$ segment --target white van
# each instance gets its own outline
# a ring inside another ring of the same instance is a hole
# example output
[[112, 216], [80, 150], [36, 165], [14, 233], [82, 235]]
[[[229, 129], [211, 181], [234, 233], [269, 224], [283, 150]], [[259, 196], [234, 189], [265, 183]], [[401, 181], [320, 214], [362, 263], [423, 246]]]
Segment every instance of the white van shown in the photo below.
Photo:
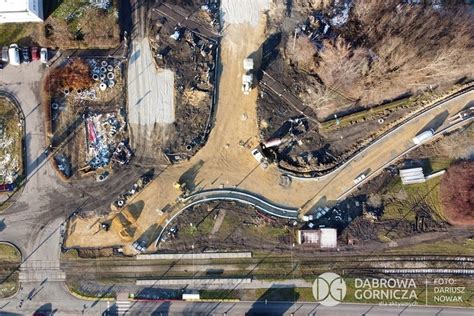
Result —
[[11, 44], [8, 51], [9, 55], [9, 60], [11, 65], [15, 66], [19, 66], [20, 64], [20, 53], [19, 48], [17, 44]]

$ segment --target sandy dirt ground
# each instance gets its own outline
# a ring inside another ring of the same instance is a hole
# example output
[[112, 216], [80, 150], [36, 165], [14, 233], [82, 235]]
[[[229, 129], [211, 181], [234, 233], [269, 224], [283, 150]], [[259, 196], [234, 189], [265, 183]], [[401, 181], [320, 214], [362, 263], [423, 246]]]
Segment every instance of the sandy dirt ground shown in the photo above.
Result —
[[[273, 165], [266, 169], [261, 168], [249, 152], [258, 142], [258, 136], [256, 105], [258, 91], [254, 89], [249, 95], [242, 95], [240, 84], [243, 72], [242, 59], [252, 55], [258, 67], [261, 56], [261, 45], [265, 39], [265, 20], [262, 15], [258, 26], [254, 27], [248, 24], [229, 24], [225, 29], [221, 47], [221, 57], [222, 67], [220, 77], [216, 124], [210, 135], [207, 145], [188, 162], [168, 167], [134, 199], [131, 203], [144, 203], [141, 215], [137, 220], [136, 238], [151, 231], [150, 226], [162, 224], [175, 214], [161, 211], [166, 207], [175, 204], [181, 192], [172, 187], [175, 181], [186, 182], [190, 190], [197, 190], [226, 187], [236, 187], [250, 191], [274, 202], [286, 205], [304, 207], [304, 211], [311, 211], [315, 204], [332, 204], [349, 189], [355, 187], [353, 180], [360, 174], [366, 172], [370, 175], [376, 170], [411, 146], [411, 138], [434, 122], [441, 121], [440, 116], [452, 115], [468, 104], [474, 97], [474, 91], [453, 100], [404, 126], [391, 136], [374, 145], [368, 154], [363, 153], [352, 162], [335, 174], [320, 181], [310, 180], [302, 181], [296, 180], [287, 188], [279, 187], [280, 173]], [[118, 234], [99, 232], [95, 228], [91, 231], [95, 238], [91, 238], [83, 232], [81, 236], [71, 235], [68, 239], [68, 246], [85, 246], [90, 247], [109, 246], [124, 243]], [[242, 141], [252, 145], [247, 147], [238, 145]], [[79, 221], [75, 226], [80, 227]]]

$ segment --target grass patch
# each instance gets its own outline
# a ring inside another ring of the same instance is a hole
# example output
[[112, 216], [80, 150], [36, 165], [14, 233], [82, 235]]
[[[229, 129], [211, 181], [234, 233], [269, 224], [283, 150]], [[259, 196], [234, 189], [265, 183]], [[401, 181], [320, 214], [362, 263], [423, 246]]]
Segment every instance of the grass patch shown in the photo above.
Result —
[[321, 127], [326, 130], [330, 130], [347, 126], [351, 125], [355, 123], [368, 120], [374, 117], [384, 113], [388, 111], [393, 112], [400, 108], [406, 108], [412, 106], [414, 100], [411, 98], [406, 98], [375, 107], [350, 114], [344, 116], [337, 119], [333, 119], [325, 121], [321, 123]]
[[215, 300], [230, 299], [240, 299], [241, 295], [238, 290], [200, 290], [199, 292], [201, 300], [202, 299], [208, 299], [212, 300], [217, 299]]
[[8, 244], [6, 244], [0, 243], [0, 261], [18, 262], [19, 263], [21, 259], [21, 256], [17, 249], [12, 246]]
[[11, 44], [16, 43], [20, 45], [30, 44], [31, 40], [30, 36], [41, 25], [37, 23], [8, 23], [6, 24], [0, 24], [0, 46], [8, 46]]
[[438, 158], [430, 158], [429, 163], [430, 161], [430, 168], [432, 173], [434, 173], [448, 168], [454, 161], [453, 159], [436, 157]]
[[12, 268], [8, 267], [9, 268], [4, 267], [4, 264], [10, 264], [9, 266], [15, 266], [15, 264], [11, 265], [11, 263], [15, 263], [19, 264], [21, 260], [21, 255], [18, 250], [14, 247], [8, 244], [0, 243], [0, 298], [4, 298], [9, 297], [16, 293], [19, 285], [18, 278], [18, 271], [16, 271]]
[[443, 254], [443, 255], [466, 256], [474, 256], [474, 239], [465, 239], [460, 241], [452, 240], [444, 240], [432, 242], [422, 243], [416, 245], [400, 248], [396, 248], [388, 249], [384, 252], [392, 254], [413, 254], [417, 255], [424, 254], [422, 255], [434, 254], [438, 255]]
[[0, 24], [0, 45], [5, 46], [15, 43], [22, 45], [37, 45], [47, 47], [58, 47], [64, 49], [83, 48], [109, 48], [116, 47], [120, 42], [118, 18], [118, 14], [119, 0], [111, 0], [112, 6], [108, 9], [99, 9], [90, 4], [90, 0], [65, 0], [60, 2], [59, 6], [55, 7], [59, 1], [55, 1], [45, 1], [45, 10], [47, 14], [52, 11], [44, 23], [16, 23]]
[[52, 14], [52, 17], [62, 19], [72, 19], [77, 15], [82, 13], [81, 10], [82, 10], [88, 5], [89, 1], [85, 0], [64, 0], [55, 10]]
[[18, 280], [18, 273], [16, 272], [10, 276], [7, 280], [2, 280], [2, 282], [0, 282], [0, 298], [6, 298], [11, 296], [15, 294], [17, 291], [19, 283]]
[[61, 260], [69, 260], [80, 259], [79, 254], [77, 250], [78, 249], [70, 249], [65, 252], [61, 252]]
[[424, 183], [407, 185], [403, 185], [400, 178], [396, 177], [388, 186], [384, 194], [385, 204], [384, 212], [381, 219], [383, 220], [396, 219], [402, 219], [410, 221], [414, 221], [416, 216], [416, 207], [428, 207], [439, 217], [444, 220], [445, 218], [442, 209], [440, 194], [439, 193], [441, 177], [434, 178]]
[[258, 289], [255, 292], [255, 300], [262, 301], [268, 300], [269, 301], [315, 301], [312, 292], [312, 288], [294, 287], [296, 288], [280, 288]]

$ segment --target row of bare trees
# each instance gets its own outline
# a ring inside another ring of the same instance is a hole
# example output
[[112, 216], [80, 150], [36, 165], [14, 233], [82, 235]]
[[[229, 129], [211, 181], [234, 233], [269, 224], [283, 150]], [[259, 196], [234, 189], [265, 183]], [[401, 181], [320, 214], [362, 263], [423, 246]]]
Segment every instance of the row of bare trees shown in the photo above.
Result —
[[339, 90], [351, 98], [360, 99], [363, 104], [375, 103], [401, 94], [410, 90], [414, 91], [433, 85], [453, 82], [461, 77], [474, 77], [474, 32], [473, 15], [461, 4], [447, 5], [440, 9], [436, 9], [428, 5], [409, 5], [400, 0], [355, 0], [350, 15], [349, 21], [338, 31], [340, 35], [335, 39], [323, 41], [323, 49], [318, 50], [310, 46], [307, 38], [299, 39], [296, 44], [301, 64], [310, 70], [314, 70], [327, 86]]

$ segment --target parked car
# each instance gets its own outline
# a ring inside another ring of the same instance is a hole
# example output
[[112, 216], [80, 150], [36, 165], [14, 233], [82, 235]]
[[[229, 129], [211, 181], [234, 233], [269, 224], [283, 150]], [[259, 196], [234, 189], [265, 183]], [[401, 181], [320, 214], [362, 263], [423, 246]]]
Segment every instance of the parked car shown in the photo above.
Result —
[[32, 47], [31, 52], [31, 56], [33, 61], [39, 60], [40, 58], [40, 51], [38, 47]]
[[354, 183], [357, 184], [364, 180], [366, 177], [366, 175], [364, 174], [359, 175], [358, 177], [354, 179]]
[[136, 250], [140, 252], [144, 252], [146, 249], [146, 242], [143, 240], [139, 241], [135, 241], [132, 245]]
[[0, 61], [0, 70], [4, 68], [4, 65], [2, 61]]
[[2, 47], [1, 58], [1, 59], [4, 63], [8, 63], [9, 59], [8, 52], [8, 48], [9, 47], [6, 46]]
[[255, 159], [256, 160], [260, 163], [263, 162], [264, 158], [260, 151], [256, 148], [251, 151], [252, 155]]
[[30, 63], [31, 61], [30, 51], [29, 47], [25, 47], [22, 49], [22, 53], [23, 61], [26, 63]]
[[20, 64], [20, 53], [19, 48], [17, 44], [11, 44], [8, 51], [9, 61], [11, 65], [15, 66], [19, 66]]
[[48, 61], [48, 49], [46, 48], [41, 48], [40, 55], [40, 59], [42, 63], [47, 63]]

